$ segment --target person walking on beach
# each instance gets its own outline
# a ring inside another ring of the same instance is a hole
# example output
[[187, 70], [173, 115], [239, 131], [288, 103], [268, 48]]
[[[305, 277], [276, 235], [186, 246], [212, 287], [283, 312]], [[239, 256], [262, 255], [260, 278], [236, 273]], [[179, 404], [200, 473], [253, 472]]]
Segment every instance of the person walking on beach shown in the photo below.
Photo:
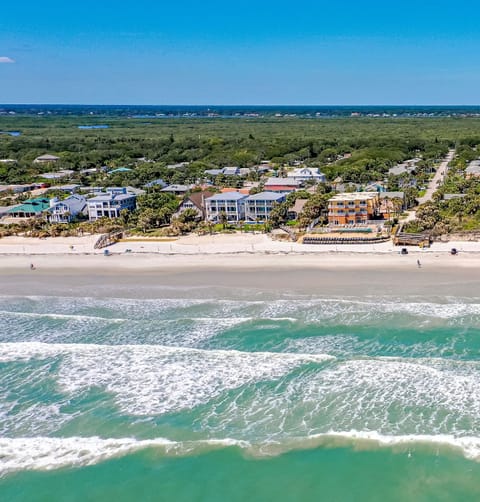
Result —
[[420, 260], [417, 260], [417, 267], [420, 268], [421, 268], [421, 264]]

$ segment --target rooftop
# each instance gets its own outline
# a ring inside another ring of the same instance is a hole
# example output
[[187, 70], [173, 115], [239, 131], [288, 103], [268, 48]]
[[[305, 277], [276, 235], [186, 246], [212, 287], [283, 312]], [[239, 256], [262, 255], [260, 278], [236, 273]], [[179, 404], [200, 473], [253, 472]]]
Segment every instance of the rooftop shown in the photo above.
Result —
[[285, 198], [285, 195], [280, 193], [274, 192], [265, 191], [257, 194], [251, 195], [247, 198], [247, 201], [263, 200], [270, 201], [277, 201], [281, 199]]
[[396, 192], [381, 192], [378, 194], [381, 199], [391, 199], [398, 198], [403, 199], [404, 197], [404, 192], [398, 191]]
[[229, 192], [225, 193], [222, 193], [213, 195], [206, 200], [211, 201], [236, 201], [241, 200], [247, 198], [247, 196], [248, 195], [237, 192]]
[[36, 158], [35, 161], [55, 161], [59, 160], [59, 157], [49, 154], [45, 154]]
[[292, 178], [279, 178], [271, 177], [265, 182], [265, 186], [275, 185], [276, 186], [298, 186], [300, 185], [299, 181], [296, 180]]
[[379, 196], [378, 192], [353, 192], [349, 193], [343, 193], [337, 194], [330, 198], [329, 201], [349, 201], [366, 200], [370, 200]]
[[190, 187], [186, 185], [172, 184], [160, 190], [163, 192], [186, 192], [191, 189], [190, 188]]
[[119, 193], [103, 193], [101, 194], [91, 198], [87, 201], [88, 203], [95, 202], [107, 202], [115, 200], [126, 200], [136, 196], [133, 194], [129, 193], [125, 194]]
[[49, 199], [43, 198], [36, 199], [31, 199], [27, 200], [22, 204], [11, 209], [7, 212], [12, 212], [16, 213], [20, 212], [31, 213], [40, 213], [44, 211], [50, 207], [50, 203]]

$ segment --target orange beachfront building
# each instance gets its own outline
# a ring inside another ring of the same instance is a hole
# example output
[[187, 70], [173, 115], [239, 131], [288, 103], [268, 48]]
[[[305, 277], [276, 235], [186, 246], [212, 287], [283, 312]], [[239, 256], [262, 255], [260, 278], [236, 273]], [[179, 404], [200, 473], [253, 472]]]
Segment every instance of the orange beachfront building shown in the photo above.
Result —
[[376, 192], [353, 192], [351, 193], [343, 193], [337, 194], [330, 199], [328, 205], [328, 220], [330, 225], [346, 225], [366, 223], [369, 220], [375, 219], [378, 215], [380, 204], [379, 194]]

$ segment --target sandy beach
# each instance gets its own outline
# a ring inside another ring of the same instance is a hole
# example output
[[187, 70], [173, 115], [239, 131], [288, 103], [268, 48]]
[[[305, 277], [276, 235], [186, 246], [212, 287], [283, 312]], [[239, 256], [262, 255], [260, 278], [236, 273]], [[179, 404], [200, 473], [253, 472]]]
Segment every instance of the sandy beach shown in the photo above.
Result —
[[[132, 288], [144, 290], [143, 295], [167, 296], [173, 294], [170, 288], [227, 288], [239, 291], [243, 288], [255, 288], [269, 292], [292, 290], [318, 293], [322, 289], [339, 294], [375, 294], [380, 290], [385, 293], [452, 294], [465, 296], [474, 292], [480, 285], [480, 242], [436, 243], [429, 249], [409, 248], [409, 255], [400, 255], [400, 249], [389, 242], [374, 245], [317, 246], [273, 241], [264, 235], [245, 235], [187, 236], [174, 241], [130, 241], [120, 242], [109, 247], [110, 256], [103, 256], [103, 250], [94, 250], [93, 245], [98, 237], [34, 239], [11, 237], [0, 239], [0, 275], [3, 291], [12, 294], [35, 294], [48, 288], [60, 292], [80, 294], [85, 289], [94, 289], [96, 294], [101, 294], [103, 284], [116, 284], [119, 296], [128, 295]], [[452, 246], [460, 251], [455, 257], [450, 254]], [[30, 270], [30, 264], [34, 264], [35, 270]]]

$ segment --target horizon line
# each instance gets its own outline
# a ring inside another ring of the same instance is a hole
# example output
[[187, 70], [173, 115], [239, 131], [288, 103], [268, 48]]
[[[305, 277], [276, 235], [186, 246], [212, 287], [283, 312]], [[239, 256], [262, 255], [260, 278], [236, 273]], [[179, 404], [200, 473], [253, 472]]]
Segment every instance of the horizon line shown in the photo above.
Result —
[[0, 103], [0, 106], [139, 106], [176, 107], [174, 106], [183, 107], [480, 107], [480, 104], [449, 104], [445, 103], [441, 104], [414, 104], [410, 103], [400, 104], [390, 104], [386, 103], [376, 104], [290, 104], [257, 104], [253, 103], [247, 104], [234, 104], [230, 103], [214, 104], [210, 103], [192, 104], [185, 103], [165, 104], [114, 103], [42, 103], [26, 102], [24, 103]]

